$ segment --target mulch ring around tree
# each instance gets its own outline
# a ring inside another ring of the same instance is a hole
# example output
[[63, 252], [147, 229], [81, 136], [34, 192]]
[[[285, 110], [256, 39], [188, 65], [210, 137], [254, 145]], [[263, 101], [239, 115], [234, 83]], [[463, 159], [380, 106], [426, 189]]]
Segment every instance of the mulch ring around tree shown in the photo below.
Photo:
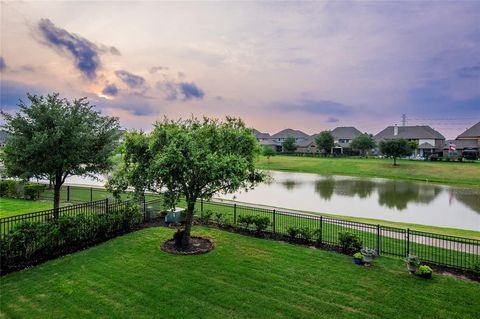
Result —
[[211, 239], [202, 237], [192, 236], [191, 239], [191, 243], [189, 248], [185, 249], [180, 248], [175, 245], [174, 239], [171, 239], [161, 244], [161, 249], [166, 252], [179, 255], [193, 255], [204, 254], [214, 249], [215, 245]]

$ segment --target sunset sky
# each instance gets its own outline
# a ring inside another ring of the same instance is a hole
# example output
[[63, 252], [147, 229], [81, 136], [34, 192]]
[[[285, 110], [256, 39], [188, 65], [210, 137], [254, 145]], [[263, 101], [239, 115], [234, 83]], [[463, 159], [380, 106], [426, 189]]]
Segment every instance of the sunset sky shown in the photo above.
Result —
[[44, 94], [55, 91], [68, 98], [87, 96], [103, 113], [120, 117], [122, 127], [149, 130], [156, 119], [186, 117], [191, 115], [221, 117], [229, 115], [242, 117], [249, 126], [272, 133], [288, 127], [302, 130], [310, 134], [340, 126], [355, 126], [360, 130], [375, 134], [388, 125], [400, 124], [402, 113], [406, 114], [410, 125], [429, 124], [451, 139], [480, 119], [480, 1], [395, 2], [375, 1], [348, 1], [297, 3], [237, 2], [115, 2], [110, 1], [70, 2], [1, 2], [0, 41], [1, 108], [8, 112], [14, 112], [19, 98], [25, 98], [25, 92]]

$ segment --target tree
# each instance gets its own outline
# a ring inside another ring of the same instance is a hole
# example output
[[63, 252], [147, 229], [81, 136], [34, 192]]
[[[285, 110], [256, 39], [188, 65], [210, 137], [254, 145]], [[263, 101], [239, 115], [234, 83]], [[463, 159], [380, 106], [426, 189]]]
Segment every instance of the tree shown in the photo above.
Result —
[[354, 149], [360, 150], [362, 155], [368, 155], [368, 150], [370, 150], [376, 147], [376, 143], [371, 134], [364, 133], [354, 138], [351, 143], [351, 148]]
[[291, 136], [288, 136], [282, 143], [282, 148], [284, 152], [294, 152], [297, 148], [296, 141], [295, 137]]
[[411, 154], [413, 150], [413, 144], [407, 140], [402, 138], [394, 139], [381, 141], [379, 145], [381, 153], [389, 157], [393, 157], [394, 161], [393, 166], [397, 166], [396, 160], [398, 157], [407, 156]]
[[157, 122], [151, 134], [147, 135], [141, 132], [129, 134], [125, 137], [125, 147], [124, 162], [109, 181], [108, 188], [114, 190], [116, 194], [132, 186], [137, 196], [141, 196], [147, 190], [163, 194], [166, 206], [173, 208], [182, 196], [187, 202], [184, 226], [181, 236], [181, 249], [187, 249], [190, 245], [190, 234], [196, 201], [200, 198], [207, 199], [218, 193], [232, 193], [241, 188], [251, 188], [263, 179], [263, 174], [255, 169], [255, 159], [259, 153], [260, 149], [254, 136], [240, 119], [228, 118], [223, 122], [206, 118], [202, 120], [192, 118], [187, 120], [171, 121], [165, 119], [161, 122]]
[[262, 148], [262, 155], [267, 157], [267, 160], [269, 160], [271, 156], [275, 156], [276, 154], [276, 152], [270, 146], [264, 145]]
[[117, 142], [119, 124], [117, 118], [101, 116], [100, 112], [95, 111], [86, 98], [76, 99], [71, 102], [59, 97], [59, 93], [54, 93], [45, 97], [27, 94], [29, 105], [19, 101], [19, 112], [13, 115], [2, 112], [5, 122], [4, 128], [10, 135], [6, 142], [2, 156], [7, 175], [24, 179], [37, 178], [52, 180], [54, 189], [54, 217], [58, 219], [58, 213], [61, 187], [68, 176], [78, 175], [83, 176], [91, 176], [108, 171], [111, 167], [111, 156]]
[[318, 149], [322, 151], [325, 155], [331, 152], [331, 151], [334, 146], [334, 138], [331, 132], [329, 131], [323, 131], [319, 133], [319, 135], [315, 138], [315, 142], [316, 144]]

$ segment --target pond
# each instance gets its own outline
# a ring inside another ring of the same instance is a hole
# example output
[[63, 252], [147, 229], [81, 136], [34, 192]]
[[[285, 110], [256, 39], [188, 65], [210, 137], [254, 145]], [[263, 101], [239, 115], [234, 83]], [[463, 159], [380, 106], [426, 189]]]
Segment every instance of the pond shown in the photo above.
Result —
[[[337, 176], [326, 176], [315, 174], [270, 171], [271, 181], [257, 186], [254, 190], [244, 191], [233, 194], [217, 196], [223, 199], [234, 200], [241, 202], [280, 207], [291, 209], [348, 216], [379, 219], [392, 221], [480, 231], [480, 189], [449, 186], [428, 183], [376, 178]], [[98, 180], [73, 176], [68, 178], [66, 184], [89, 185], [96, 185], [100, 186], [104, 184], [104, 176], [98, 176]]]
[[379, 219], [391, 221], [480, 231], [480, 189], [446, 186], [428, 183], [374, 178], [339, 176], [325, 176], [314, 174], [270, 171], [271, 181], [257, 186], [254, 190], [244, 191], [231, 195], [221, 195], [220, 198], [245, 202], [293, 209], [348, 216]]

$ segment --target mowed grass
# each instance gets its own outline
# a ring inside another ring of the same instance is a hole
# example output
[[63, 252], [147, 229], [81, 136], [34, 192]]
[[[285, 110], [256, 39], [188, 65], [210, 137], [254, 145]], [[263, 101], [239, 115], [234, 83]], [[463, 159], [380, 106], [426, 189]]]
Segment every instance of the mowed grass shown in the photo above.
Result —
[[29, 200], [0, 197], [0, 218], [2, 218], [21, 214], [40, 211], [54, 208], [53, 207], [53, 201], [49, 200]]
[[299, 156], [276, 156], [268, 158], [261, 156], [257, 162], [257, 168], [271, 170], [325, 174], [376, 177], [425, 181], [438, 183], [462, 185], [467, 186], [480, 187], [480, 161], [473, 163], [420, 161], [398, 160], [399, 166], [392, 166], [393, 161], [389, 159], [340, 158], [303, 157]]
[[480, 287], [478, 283], [443, 275], [435, 274], [432, 280], [423, 280], [409, 274], [400, 260], [381, 256], [371, 268], [354, 265], [350, 256], [277, 242], [253, 238], [207, 228], [194, 228], [194, 234], [210, 237], [216, 242], [216, 248], [208, 254], [195, 256], [176, 256], [161, 251], [159, 244], [173, 235], [174, 229], [150, 228], [120, 237], [95, 247], [0, 278], [1, 297], [0, 301], [1, 317], [6, 318], [210, 318], [443, 318], [477, 318], [480, 311]]

